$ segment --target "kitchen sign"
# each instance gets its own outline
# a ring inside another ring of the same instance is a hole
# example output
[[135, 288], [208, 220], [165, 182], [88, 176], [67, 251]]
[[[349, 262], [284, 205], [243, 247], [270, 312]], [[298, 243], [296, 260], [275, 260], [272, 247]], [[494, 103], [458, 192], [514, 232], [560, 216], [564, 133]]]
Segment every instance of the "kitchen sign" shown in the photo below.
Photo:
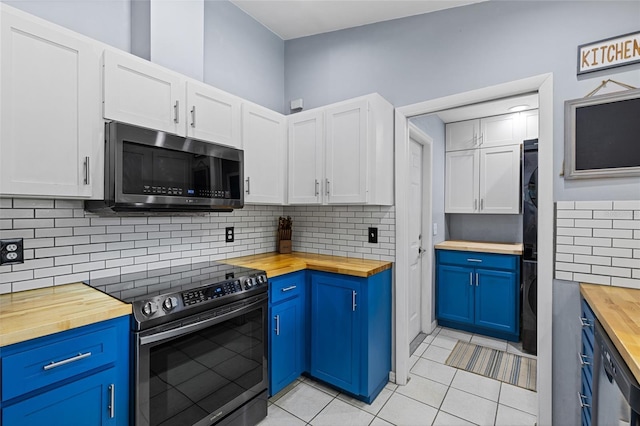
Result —
[[640, 63], [640, 32], [636, 32], [582, 45], [578, 47], [578, 75], [601, 70], [637, 63]]

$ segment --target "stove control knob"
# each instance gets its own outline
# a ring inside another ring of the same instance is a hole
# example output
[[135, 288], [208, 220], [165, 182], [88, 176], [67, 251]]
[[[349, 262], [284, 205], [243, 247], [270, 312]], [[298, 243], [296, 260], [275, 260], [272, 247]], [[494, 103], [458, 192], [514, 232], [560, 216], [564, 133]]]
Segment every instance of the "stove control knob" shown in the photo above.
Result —
[[146, 316], [150, 316], [154, 314], [157, 310], [157, 307], [155, 303], [151, 301], [150, 301], [146, 303], [145, 303], [142, 308], [142, 313]]
[[264, 284], [266, 282], [266, 278], [263, 274], [257, 276], [257, 281], [258, 285]]
[[246, 281], [245, 282], [245, 289], [247, 290], [252, 288], [255, 284], [255, 278], [251, 277], [249, 279], [248, 277]]
[[178, 301], [176, 297], [168, 297], [168, 298], [164, 300], [163, 307], [164, 310], [168, 312], [175, 308], [178, 304]]

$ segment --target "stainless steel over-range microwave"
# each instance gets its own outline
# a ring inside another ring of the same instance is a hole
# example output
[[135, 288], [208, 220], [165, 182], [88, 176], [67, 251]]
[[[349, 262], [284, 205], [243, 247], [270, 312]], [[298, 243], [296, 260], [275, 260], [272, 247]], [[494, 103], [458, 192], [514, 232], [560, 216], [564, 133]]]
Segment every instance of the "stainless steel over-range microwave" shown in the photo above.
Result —
[[116, 122], [106, 123], [105, 136], [105, 199], [85, 201], [85, 209], [96, 213], [167, 212], [189, 212], [228, 211], [243, 207], [244, 199], [243, 151], [237, 149]]

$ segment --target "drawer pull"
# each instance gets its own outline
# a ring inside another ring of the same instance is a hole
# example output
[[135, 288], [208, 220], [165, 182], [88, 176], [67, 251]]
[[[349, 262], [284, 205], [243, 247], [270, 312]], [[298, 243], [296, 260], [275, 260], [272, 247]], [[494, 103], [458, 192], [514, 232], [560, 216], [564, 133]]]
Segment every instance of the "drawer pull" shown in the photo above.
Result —
[[579, 359], [579, 363], [580, 363], [582, 367], [591, 365], [592, 364], [588, 361], [589, 357], [579, 352], [578, 353]]
[[469, 262], [473, 262], [482, 263], [482, 260], [481, 259], [467, 258], [468, 263]]
[[55, 362], [52, 361], [51, 363], [43, 366], [43, 368], [45, 371], [71, 363], [77, 361], [87, 358], [91, 356], [91, 352], [88, 352], [83, 354], [79, 353], [78, 355], [61, 361]]
[[583, 395], [579, 392], [578, 391], [579, 403], [581, 408], [589, 408], [590, 406], [589, 404], [584, 401], [588, 398], [584, 395]]
[[109, 411], [109, 417], [114, 419], [115, 415], [115, 384], [110, 384], [108, 388], [109, 392], [109, 403], [108, 407]]
[[284, 288], [281, 289], [281, 292], [287, 292], [295, 289], [298, 287], [295, 285], [294, 285]]
[[582, 327], [593, 327], [593, 323], [587, 318], [584, 317], [580, 317], [580, 322]]

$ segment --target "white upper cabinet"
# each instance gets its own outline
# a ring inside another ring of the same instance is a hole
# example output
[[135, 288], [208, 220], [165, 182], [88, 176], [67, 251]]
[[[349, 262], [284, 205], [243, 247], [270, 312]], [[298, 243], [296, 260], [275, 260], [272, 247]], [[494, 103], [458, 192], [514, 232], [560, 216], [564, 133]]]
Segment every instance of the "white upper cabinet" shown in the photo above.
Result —
[[358, 204], [393, 205], [393, 106], [376, 93], [289, 116], [289, 204]]
[[187, 129], [187, 135], [196, 139], [213, 142], [237, 148], [241, 147], [241, 102], [239, 98], [205, 84], [190, 80], [186, 83]]
[[478, 139], [480, 131], [480, 120], [468, 120], [464, 121], [447, 124], [446, 129], [446, 151], [453, 151], [471, 149], [476, 148], [479, 144]]
[[185, 122], [185, 96], [184, 81], [178, 74], [127, 53], [107, 49], [104, 54], [104, 118], [136, 125], [147, 128], [185, 136], [186, 129]]
[[445, 208], [445, 213], [474, 213], [478, 211], [479, 203], [479, 150], [468, 150], [449, 152], [445, 153], [446, 161], [445, 169], [446, 175]]
[[[537, 138], [537, 110], [522, 112], [446, 124], [446, 141], [445, 213], [452, 213], [519, 214], [521, 202], [520, 197], [520, 175], [521, 147], [523, 139]], [[463, 149], [465, 140], [469, 141], [476, 129], [480, 129], [475, 144], [471, 148]]]
[[501, 146], [517, 144], [521, 144], [523, 140], [523, 133], [519, 118], [519, 113], [510, 114], [484, 118], [480, 120], [480, 147], [484, 148], [486, 147]]
[[216, 88], [186, 77], [128, 53], [111, 50], [106, 50], [104, 56], [104, 118], [179, 135], [239, 148], [241, 144], [241, 99]]
[[104, 130], [100, 112], [100, 50], [87, 38], [4, 5], [0, 5], [0, 130], [0, 195], [16, 196], [88, 198], [103, 196], [103, 150]]
[[251, 103], [243, 103], [242, 108], [242, 142], [244, 151], [245, 203], [276, 204], [285, 204], [285, 176], [286, 172], [285, 149], [285, 119], [283, 115]]
[[523, 139], [526, 140], [533, 139], [537, 139], [539, 134], [539, 127], [538, 110], [528, 110], [520, 113], [521, 125], [523, 127], [524, 131]]
[[516, 214], [520, 212], [520, 193], [521, 189], [520, 178], [521, 145], [511, 145], [480, 149], [480, 160], [479, 193], [480, 201], [479, 208], [481, 213], [506, 214]]
[[316, 109], [299, 113], [288, 116], [288, 204], [322, 204], [323, 175], [324, 121], [324, 113], [322, 109]]

